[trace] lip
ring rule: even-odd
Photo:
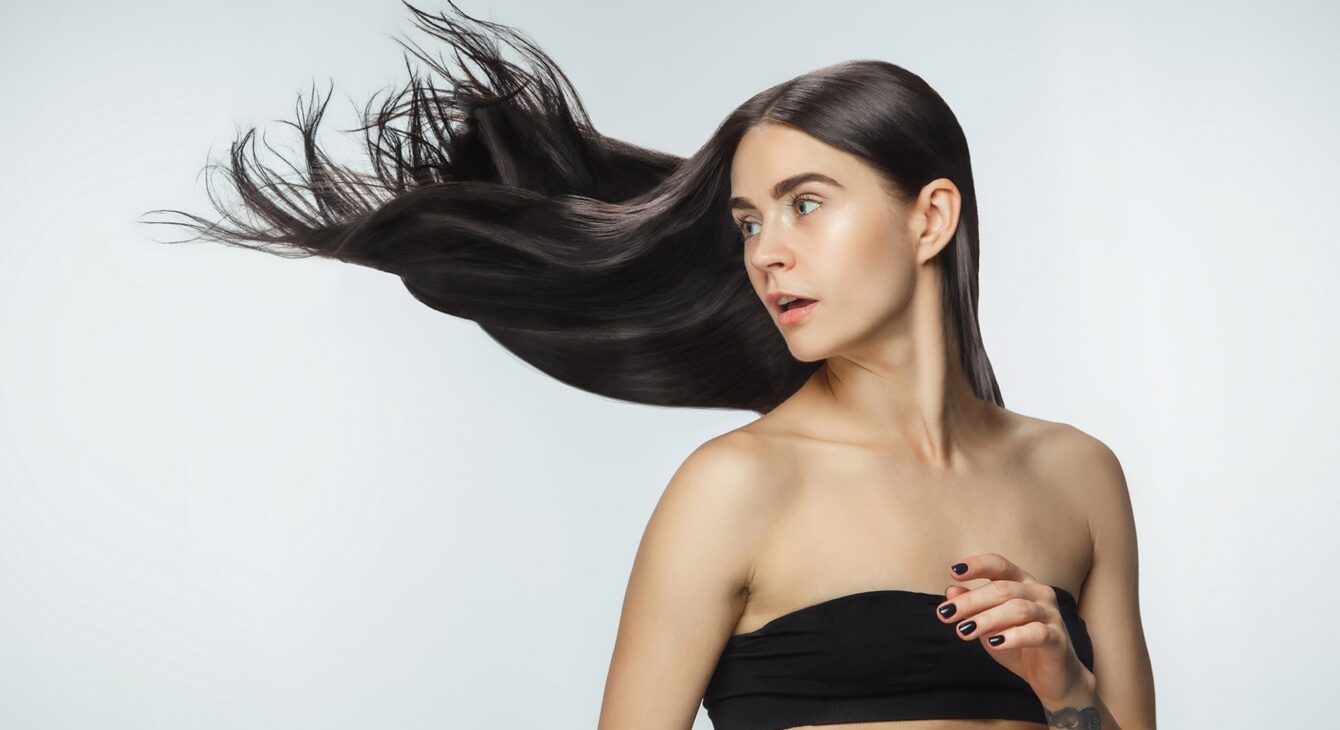
[[[805,299],[817,302],[817,298],[803,294],[781,290],[774,290],[766,293],[765,298],[771,310],[779,314],[783,311],[778,300],[784,296],[789,296],[801,299]]]
[[[778,322],[783,325],[793,325],[800,322],[807,317],[818,304],[819,300],[811,300],[809,304],[799,308],[795,308],[780,312],[778,316]]]

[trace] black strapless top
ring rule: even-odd
[[[1046,723],[1042,704],[1024,680],[995,661],[977,639],[960,639],[955,628],[960,619],[943,623],[934,609],[946,600],[945,595],[884,588],[841,596],[779,616],[756,630],[729,637],[701,701],[716,730],[779,730],[798,726],[917,719],[1015,719]],[[1093,648],[1073,594],[1053,585],[1077,657],[1092,671]]]

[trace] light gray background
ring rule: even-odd
[[[0,33],[0,161],[0,726],[7,728],[594,728],[627,576],[645,522],[671,472],[698,443],[750,420],[752,413],[643,407],[596,397],[551,380],[504,351],[474,325],[422,307],[389,275],[327,260],[286,260],[211,244],[160,245],[184,232],[135,222],[153,207],[208,212],[200,169],[252,124],[298,160],[292,121],[297,93],[336,84],[321,139],[341,160],[359,162],[353,105],[408,78],[394,35],[428,43],[397,2],[234,1],[223,3],[8,3]],[[844,58],[885,58],[923,75],[954,108],[970,141],[982,220],[981,317],[987,345],[1011,410],[1073,424],[1110,444],[1124,464],[1138,521],[1143,608],[1163,727],[1281,728],[1331,716],[1326,670],[1334,664],[1336,477],[1336,247],[1337,11],[1332,3],[765,3],[556,3],[461,0],[467,11],[522,28],[560,62],[604,132],[688,156],[734,106],[763,87]]]

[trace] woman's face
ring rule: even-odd
[[[894,334],[914,292],[917,269],[915,240],[905,226],[904,208],[889,197],[874,170],[860,159],[786,125],[765,123],[748,130],[738,146],[731,164],[731,215],[739,231],[744,262],[755,291],[784,336],[793,357],[809,362],[875,345],[882,338]],[[778,291],[813,300],[807,312],[783,312],[775,298]],[[829,179],[795,178],[813,172]]]

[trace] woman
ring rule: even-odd
[[[230,174],[254,223],[224,209],[229,227],[186,214],[205,238],[288,256],[324,256],[396,273],[415,297],[437,310],[476,321],[500,343],[557,379],[594,393],[647,404],[752,409],[761,418],[702,444],[678,468],[649,520],[629,580],[599,719],[601,730],[690,727],[701,700],[718,730],[810,727],[896,728],[1155,727],[1152,673],[1139,618],[1134,520],[1121,468],[1109,448],[1075,428],[1007,411],[982,343],[977,320],[977,216],[967,143],[950,108],[921,78],[888,62],[852,61],[819,69],[760,92],[731,113],[699,151],[686,160],[599,135],[556,63],[515,30],[464,15],[431,17],[409,5],[422,27],[457,51],[462,77],[418,53],[452,84],[445,90],[413,81],[366,125],[373,175],[332,164],[313,141],[324,105],[302,120],[308,179],[290,183],[245,160],[234,144]],[[490,33],[524,56],[529,70],[502,59]],[[483,81],[466,68],[466,57],[485,72]]]

